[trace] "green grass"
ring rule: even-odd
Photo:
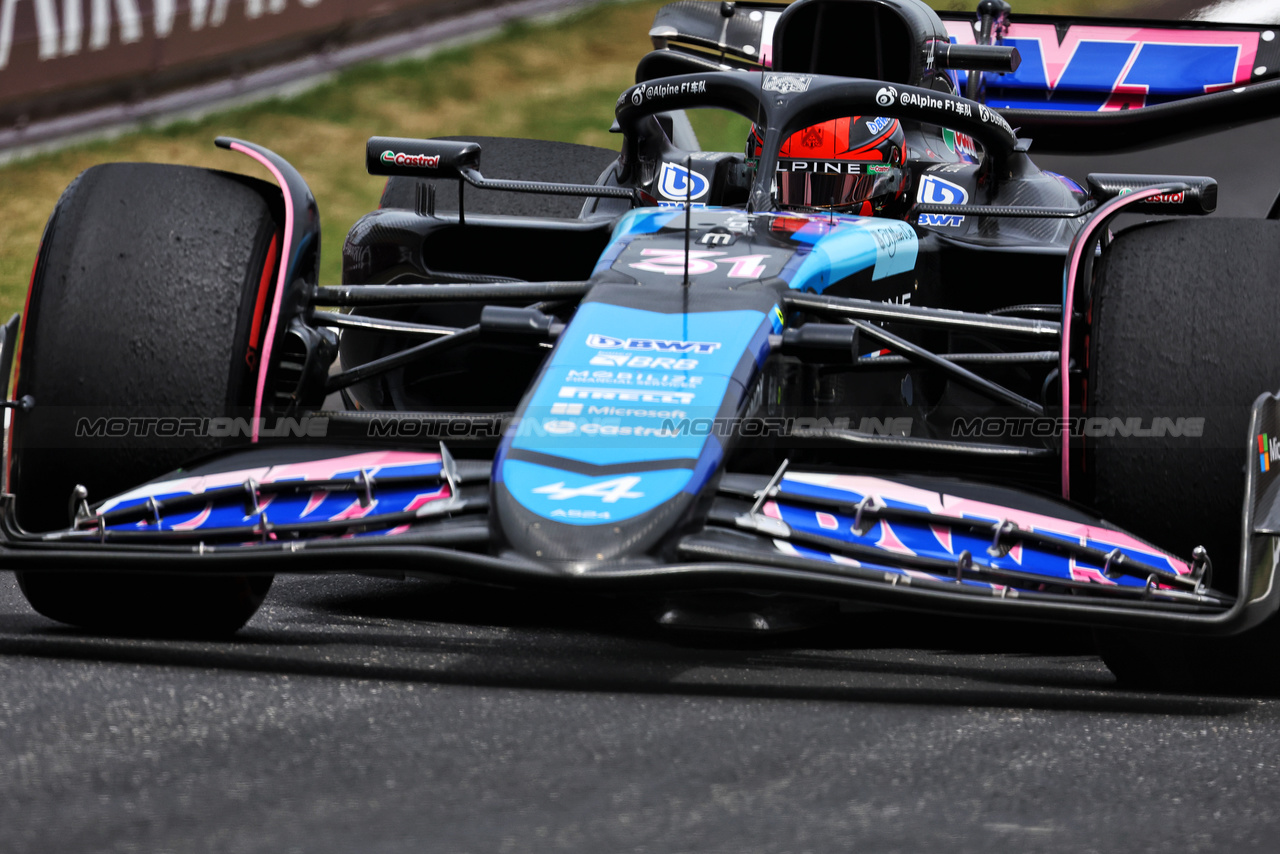
[[[326,249],[322,260],[321,281],[337,282],[340,276],[340,244],[351,223],[376,205],[384,182],[364,172],[364,141],[371,135],[419,137],[455,134],[513,136],[568,141],[618,149],[619,138],[608,133],[617,95],[633,81],[635,62],[651,48],[646,34],[656,11],[667,0],[635,0],[601,4],[552,24],[516,23],[485,42],[435,53],[428,58],[362,66],[345,71],[333,81],[290,99],[276,99],[206,117],[72,148],[0,166],[0,319],[20,309],[43,225],[63,188],[80,172],[94,164],[115,161],[186,163],[268,177],[246,158],[214,148],[212,139],[221,134],[248,139],[273,149],[295,165],[311,185],[319,203]],[[741,150],[748,124],[735,115],[703,111],[694,124],[707,149]],[[1023,11],[1119,11],[1118,4],[1092,0],[1019,0],[1014,6]],[[952,0],[933,0],[938,8],[953,8]],[[956,0],[964,8],[974,8],[973,0]]]
[[[751,122],[738,114],[722,110],[702,109],[704,110],[690,110],[687,114],[703,149],[714,151],[741,151],[745,149],[747,138],[750,132]]]
[[[453,134],[482,134],[563,140],[618,149],[620,138],[608,132],[618,93],[632,83],[636,60],[651,48],[646,33],[661,0],[603,4],[549,25],[514,24],[486,42],[439,52],[424,59],[353,67],[333,80],[294,98],[271,100],[214,115],[79,146],[0,166],[0,318],[20,309],[43,226],[61,191],[78,173],[95,164],[116,161],[183,163],[242,172],[270,180],[250,159],[214,148],[213,137],[225,135],[248,139],[271,148],[294,164],[311,185],[320,206],[325,249],[322,260],[321,281],[336,282],[340,279],[340,246],[348,228],[358,217],[376,207],[384,181],[364,172],[364,142],[371,135],[419,137]]]

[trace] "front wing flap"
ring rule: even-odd
[[[517,554],[491,554],[487,462],[454,460],[443,445],[436,453],[397,451],[329,452],[296,461],[264,465],[265,449],[253,451],[252,465],[237,467],[235,457],[207,470],[160,479],[80,512],[71,528],[47,534],[24,533],[14,522],[14,495],[0,497],[0,568],[12,570],[241,573],[388,571],[516,586],[547,585],[615,593],[707,588],[768,591],[963,614],[1219,634],[1233,633],[1258,624],[1280,606],[1274,571],[1280,559],[1280,445],[1280,397],[1266,393],[1255,402],[1249,447],[1239,598],[1212,588],[1209,563],[1201,554],[1188,562],[1062,503],[1012,490],[909,476],[890,478],[810,471],[781,471],[774,477],[724,474],[701,529],[681,534],[656,555],[636,556],[572,570]]]

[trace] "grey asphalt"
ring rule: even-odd
[[[1273,700],[1139,694],[1118,690],[1080,631],[983,625],[914,615],[849,615],[831,629],[786,643],[717,646],[666,637],[603,603],[558,601],[364,577],[280,578],[264,609],[235,640],[219,644],[90,637],[30,614],[8,575],[0,585],[0,845],[5,852],[109,852],[747,851],[1271,851],[1280,810],[1280,704]]]
[[[827,632],[738,648],[664,636],[635,615],[599,602],[564,601],[365,577],[279,578],[262,611],[233,641],[215,644],[91,637],[51,623],[29,611],[9,574],[0,574],[0,852],[405,852],[442,851],[1006,852],[1272,851],[1280,849],[1280,702],[1270,698],[1209,698],[1120,691],[1080,630],[985,624],[906,614],[849,615]],[[1082,179],[1088,168],[1218,175],[1224,215],[1260,215],[1280,190],[1276,121],[1164,150],[1089,161],[1036,156],[1038,162]],[[1259,650],[1264,667],[1280,650]]]

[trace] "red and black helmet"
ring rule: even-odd
[[[868,216],[880,213],[903,194],[904,184],[903,172],[905,138],[898,119],[862,116],[832,120],[806,128],[792,135],[780,148],[775,185],[775,197],[780,207],[795,210],[836,210]],[[748,159],[759,159],[763,143],[759,130],[753,127],[747,150]]]

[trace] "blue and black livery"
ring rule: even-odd
[[[280,188],[194,169],[223,199],[198,237],[224,241],[243,282],[216,281],[236,306],[232,367],[176,358],[145,382],[98,370],[85,342],[46,324],[20,340],[16,321],[3,328],[2,374],[18,356],[7,467],[19,474],[0,501],[0,568],[15,570],[34,607],[60,621],[115,630],[230,632],[250,618],[274,572],[375,571],[663,600],[688,628],[726,626],[725,610],[762,593],[798,616],[815,599],[1203,637],[1258,629],[1280,606],[1273,459],[1280,363],[1264,324],[1280,307],[1274,281],[1280,212],[1264,221],[1176,220],[1113,234],[1118,214],[1207,215],[1216,209],[1217,183],[1205,176],[1091,174],[1079,182],[1036,167],[1026,129],[1053,148],[1079,146],[1080,128],[1114,128],[1117,141],[1136,145],[1198,115],[1201,128],[1277,114],[1274,73],[1191,97],[1184,54],[1146,53],[1153,26],[1065,20],[1056,45],[1038,42],[1037,62],[1086,30],[1131,56],[1166,57],[1170,84],[1139,104],[1121,76],[1102,94],[1055,77],[1045,111],[1016,101],[1038,78],[1018,63],[1045,20],[1010,17],[986,1],[971,40],[918,0],[799,0],[793,4],[676,2],[659,14],[651,52],[614,109],[620,152],[525,140],[370,138],[367,170],[390,178],[381,207],[356,222],[343,245],[343,284],[320,285],[314,200],[296,170],[264,148],[226,139],[220,143],[262,162]],[[772,190],[781,142],[803,128],[848,115],[897,118],[906,137],[905,214],[897,219],[783,208]],[[215,387],[227,411],[187,420],[200,441],[164,433],[172,465],[121,473],[95,443],[137,413],[199,385]],[[88,181],[68,190],[55,212],[33,281],[32,318],[91,283],[66,262],[91,246],[66,224],[129,199],[84,200]],[[682,124],[685,109],[736,111],[761,134],[760,156],[701,150]],[[80,386],[110,400],[106,414],[69,439],[38,428],[85,406],[48,377],[73,355]],[[1238,43],[1253,63],[1275,51],[1262,28],[1174,27],[1205,49]],[[1165,646],[1121,636],[1103,655],[1125,679],[1157,673]],[[160,299],[130,325],[132,340],[173,341],[187,307]],[[153,226],[181,230],[179,176],[136,163],[163,205]],[[1219,336],[1215,358],[1201,358],[1202,337],[1169,331],[1187,318],[1210,329],[1253,329]],[[252,246],[233,244],[223,208],[257,216]],[[182,270],[182,257],[157,254],[121,280]],[[1100,95],[1129,100],[1129,110],[1061,110]],[[196,622],[167,619],[177,601],[199,603]],[[1243,321],[1215,293],[1252,307]],[[122,484],[99,496],[83,484]],[[162,412],[146,429],[171,427]]]

